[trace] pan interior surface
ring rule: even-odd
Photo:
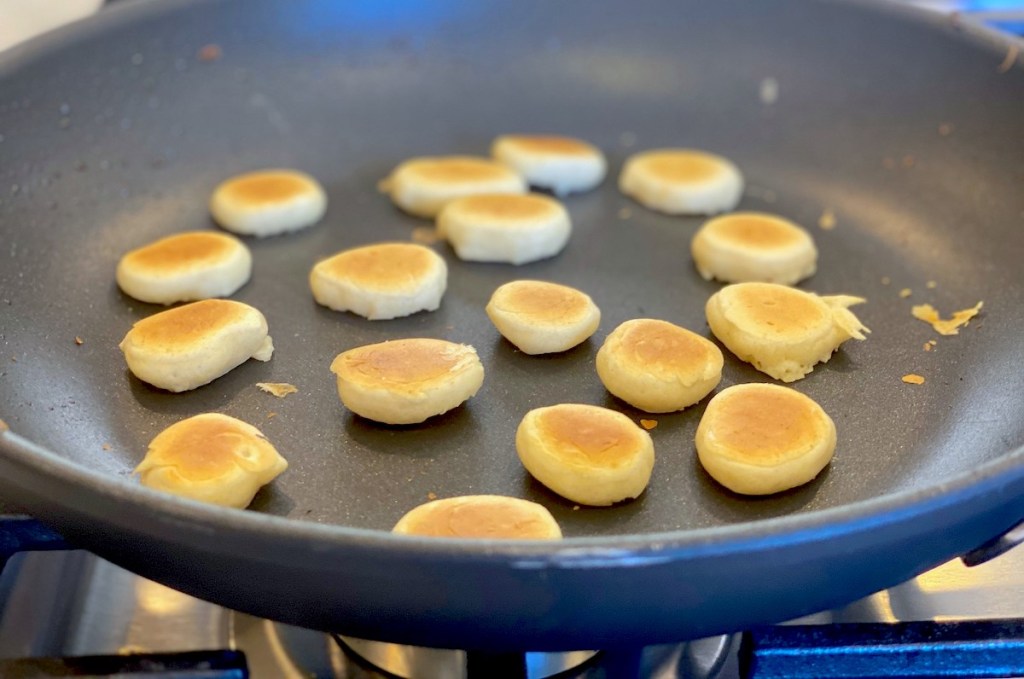
[[[432,2],[394,8],[373,3],[223,2],[129,8],[20,52],[0,68],[0,414],[14,431],[89,469],[130,479],[150,440],[171,423],[203,411],[220,411],[258,426],[290,462],[290,470],[257,496],[252,510],[304,521],[384,530],[427,497],[493,493],[533,499],[551,509],[567,537],[641,534],[723,526],[824,509],[932,486],[1004,455],[1024,443],[1020,394],[1024,392],[1024,295],[1019,266],[1024,259],[1024,72],[1002,68],[1002,49],[949,26],[857,5],[802,3],[650,3],[606,6]],[[661,318],[707,335],[703,304],[720,285],[700,279],[689,256],[689,241],[702,219],[653,214],[618,192],[615,176],[629,153],[666,146],[701,148],[727,156],[743,170],[748,186],[738,209],[777,213],[809,228],[820,252],[817,274],[799,286],[818,293],[863,295],[869,303],[854,309],[872,332],[866,342],[852,342],[794,387],[822,404],[838,426],[837,456],[823,474],[802,488],[764,499],[741,498],[716,485],[697,464],[692,437],[706,401],[678,414],[648,416],[607,395],[594,371],[594,356],[604,337],[621,322],[638,317]],[[409,156],[486,153],[495,135],[514,132],[566,134],[586,139],[606,151],[611,172],[599,190],[565,198],[575,229],[566,251],[551,259],[520,266],[460,262],[443,242],[432,245],[449,263],[449,288],[438,311],[377,323],[315,305],[307,283],[313,263],[344,248],[380,241],[410,241],[431,223],[402,214],[375,187],[390,169]],[[227,176],[263,167],[295,167],[322,181],[331,201],[323,222],[298,234],[246,241],[254,255],[253,279],[233,297],[264,312],[277,350],[269,363],[250,362],[194,392],[169,395],[130,376],[116,345],[134,322],[161,309],[123,296],[113,281],[121,253],[174,232],[215,228],[206,209],[211,190]],[[593,403],[652,420],[657,460],[651,485],[639,499],[610,509],[577,508],[529,478],[514,453],[514,430],[526,410],[562,402]],[[356,417],[341,407],[329,367],[335,354],[359,345],[406,337],[436,337],[474,345],[487,371],[484,387],[468,404],[422,425],[387,427]],[[601,327],[591,340],[565,354],[528,357],[500,337],[482,310],[494,288],[516,278],[548,279],[585,290],[602,310]],[[941,336],[910,315],[913,304],[930,303],[946,315],[984,300],[983,313],[954,336]],[[722,386],[768,379],[727,352]],[[291,382],[299,392],[280,400],[255,388],[257,382]],[[900,381],[909,372],[926,377],[922,386]]]

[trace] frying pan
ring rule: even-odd
[[[1007,530],[1024,516],[1023,287],[1024,76],[1006,39],[938,17],[871,3],[479,3],[277,2],[248,1],[129,4],[20,48],[0,62],[2,355],[0,489],[5,497],[103,557],[178,589],[253,614],[359,637],[445,647],[548,650],[662,642],[744,628],[834,606],[906,579]],[[704,405],[655,418],[656,471],[640,499],[610,509],[576,508],[532,481],[515,459],[513,431],[526,409],[566,401],[601,404],[639,418],[643,415],[606,394],[593,372],[594,355],[605,333],[631,317],[663,318],[706,333],[703,303],[718,286],[695,275],[687,247],[700,221],[646,212],[616,191],[614,175],[629,152],[661,146],[703,147],[734,159],[749,180],[741,208],[779,213],[811,228],[821,253],[818,272],[803,288],[868,297],[858,313],[873,332],[867,341],[848,345],[796,386],[830,411],[840,432],[836,459],[817,480],[791,492],[756,500],[729,494],[705,475],[694,458],[693,435]],[[435,246],[450,262],[449,290],[439,311],[375,323],[315,306],[305,279],[316,259],[357,243],[409,239],[422,221],[398,213],[374,187],[393,165],[416,154],[485,153],[492,136],[511,131],[563,133],[586,138],[607,150],[613,174],[598,191],[565,199],[576,229],[568,248],[556,258],[519,267],[459,262],[445,245]],[[269,364],[248,363],[208,386],[180,396],[158,391],[129,376],[116,345],[133,322],[160,309],[123,297],[113,282],[114,264],[123,251],[178,230],[213,228],[204,205],[213,185],[234,173],[267,166],[296,166],[322,179],[331,199],[324,222],[299,234],[253,241],[254,279],[235,296],[265,312],[278,350]],[[340,405],[328,367],[335,353],[361,344],[410,335],[441,337],[473,344],[487,367],[485,386],[467,405],[420,426],[384,427],[353,416]],[[201,411],[221,411],[257,424],[292,464],[244,513],[202,505],[145,490],[130,476],[151,438],[168,424]],[[516,351],[488,324],[481,308],[498,284],[520,277],[556,280],[588,291],[604,312],[596,338],[563,355],[531,358]],[[495,492],[533,499],[551,508],[568,538],[555,545],[399,538],[386,532],[403,513],[429,497]],[[942,337],[910,315],[910,304],[928,301],[947,314],[981,300],[985,311],[957,336]],[[768,379],[730,356],[721,386]],[[300,392],[280,401],[254,388],[261,381],[293,382]],[[911,371],[927,377],[920,387],[900,382]],[[835,229],[817,227],[825,212],[835,215]]]

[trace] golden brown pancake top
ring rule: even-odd
[[[773,385],[754,384],[726,393],[714,403],[712,420],[708,424],[714,432],[714,439],[724,448],[723,452],[733,459],[755,465],[774,465],[810,450],[823,436],[825,431],[819,409],[814,402],[794,390]]]
[[[624,464],[633,458],[642,442],[642,431],[627,418],[619,413],[599,407],[575,404],[562,404],[547,408],[538,413],[536,420],[538,431],[548,446],[569,463],[615,468]]]
[[[350,280],[359,285],[378,290],[399,290],[418,285],[421,279],[437,267],[437,259],[432,250],[420,245],[405,243],[387,243],[356,248],[340,253],[321,263],[320,268],[325,275]]]
[[[166,346],[187,345],[215,334],[225,327],[251,315],[255,310],[244,304],[230,300],[210,299],[188,304],[161,312],[143,319],[135,323],[131,331],[134,342],[143,345],[161,345]]]
[[[715,219],[708,227],[715,237],[742,246],[764,249],[784,248],[806,240],[805,235],[790,225],[774,218],[754,213],[738,213]]]
[[[697,151],[656,151],[642,155],[643,164],[651,174],[666,182],[677,183],[689,183],[706,181],[717,176],[721,173],[721,162],[712,155]]]
[[[406,386],[413,387],[458,373],[473,363],[471,351],[467,347],[442,340],[421,338],[390,341],[356,348],[337,355],[330,369],[342,378],[370,386],[379,386],[391,388]]]
[[[300,176],[284,172],[254,172],[229,180],[223,187],[233,199],[246,204],[254,206],[284,202],[309,192],[310,188],[309,182]]]
[[[202,415],[179,422],[165,430],[152,441],[144,463],[147,468],[172,467],[185,479],[193,481],[203,481],[219,477],[229,472],[238,465],[240,459],[254,461],[269,454],[269,442],[229,418]]]
[[[826,323],[830,323],[828,307],[818,298],[808,293],[782,285],[761,283],[742,283],[724,288],[719,294],[727,295],[732,301],[732,305],[738,306],[746,322],[756,323],[762,332],[779,335],[791,335],[795,333],[808,332],[814,333]]]
[[[596,152],[591,145],[576,139],[567,137],[547,135],[507,135],[502,138],[513,143],[520,149],[531,153],[564,156],[568,155],[579,156],[592,156]]]
[[[625,324],[619,336],[620,357],[625,358],[638,366],[649,369],[655,366],[669,368],[690,368],[696,365],[703,365],[715,351],[715,346],[708,340],[686,329],[664,321],[653,319],[636,319]]]
[[[167,237],[127,253],[122,261],[124,265],[155,271],[170,272],[186,269],[196,266],[217,263],[238,248],[238,241],[226,235],[212,232],[188,232]]]
[[[528,221],[540,219],[552,216],[557,210],[557,205],[550,199],[542,196],[526,194],[481,194],[459,199],[457,209],[462,213],[478,219],[487,220],[504,221],[508,220],[514,224],[518,220]]]
[[[454,498],[434,502],[417,509],[413,520],[403,527],[404,534],[434,537],[492,539],[546,539],[551,537],[551,518],[544,516],[540,508],[529,502],[512,498],[499,498],[489,497],[485,499],[477,498]]]
[[[566,323],[574,322],[583,316],[590,307],[586,296],[571,287],[540,281],[516,281],[501,287],[495,301],[497,309],[523,317],[526,321],[549,323],[559,321]]]
[[[467,156],[454,156],[450,157],[428,158],[413,161],[407,166],[407,170],[412,171],[423,180],[445,184],[454,184],[502,179],[506,178],[513,174],[511,170],[497,162],[486,159]]]

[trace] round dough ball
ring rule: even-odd
[[[831,460],[836,446],[836,431],[832,419],[814,400],[790,388],[768,384],[743,384],[727,388],[711,399],[703,415],[696,432],[696,446],[699,459],[706,471],[718,482],[734,492],[749,495],[766,495],[796,487],[814,479]]]
[[[255,308],[237,301],[215,299],[195,302],[160,312],[136,322],[119,345],[129,368],[136,377],[154,386],[174,392],[187,391],[211,382],[251,358],[268,362],[274,352],[265,317]]]
[[[398,534],[450,538],[542,540],[558,539],[562,537],[561,530],[554,518],[546,508],[539,504],[522,499],[492,495],[479,495],[457,497],[435,500],[416,507],[403,516],[391,531]]]
[[[252,268],[252,257],[248,248],[238,239],[226,234],[210,232],[186,232],[163,238],[122,255],[116,270],[116,279],[119,286],[127,295],[144,302],[163,304],[230,296],[249,280]]]
[[[447,286],[447,266],[443,259],[431,249],[420,245],[407,243],[383,243],[348,249],[316,264],[311,271],[309,281],[312,292],[317,303],[337,311],[350,311],[371,320],[383,320],[406,316],[421,311],[437,310]]]
[[[270,169],[238,175],[223,182],[213,192],[210,202],[210,211],[216,222],[226,229],[238,234],[264,237],[299,230],[317,223],[325,214],[327,203],[326,193],[316,179],[305,173],[288,169]]]
[[[780,217],[763,213],[743,212],[720,216],[706,222],[691,240],[691,252],[700,275],[707,280],[715,278],[724,282],[767,282],[791,285],[814,274],[816,270],[817,250],[809,233],[799,226]]]
[[[700,401],[720,383],[724,361],[722,353],[714,343],[684,328],[665,321],[652,319],[634,319],[621,324],[607,338],[597,354],[596,365],[598,375],[609,392],[637,408],[651,413],[663,413],[681,410]]]
[[[638,153],[627,159],[620,176],[619,187],[622,192],[648,208],[671,215],[698,215],[713,214],[734,209],[742,196],[744,181],[739,169],[726,158],[702,151],[687,149],[662,149]]]
[[[404,211],[419,217],[434,218],[449,201],[462,197],[479,194],[520,194],[526,192],[527,186],[523,178],[509,167],[489,159],[470,156],[415,157],[402,163],[385,179],[380,183],[380,189],[389,195],[394,203]]]
[[[560,404],[528,411],[519,425],[516,436],[516,447],[520,460],[529,473],[555,493],[580,504],[603,506],[638,497],[648,484],[654,465],[654,448],[650,435],[621,413],[595,406],[579,404]]]
[[[554,256],[564,248],[571,234],[571,222],[567,211],[557,200],[537,194],[517,195],[483,194],[454,200],[444,207],[437,218],[437,233],[451,244],[459,258],[466,261],[491,262],[504,262],[518,265]]]
[[[194,416],[170,426],[153,439],[144,458],[135,470],[143,486],[204,502],[241,509],[249,505],[258,490],[281,474],[288,466],[287,462],[257,428],[237,419],[217,413],[208,413]]]
[[[339,354],[332,363],[331,371],[336,374],[339,395],[344,405],[360,416],[387,424],[414,424],[444,413],[462,404],[479,390],[484,378],[484,369],[473,347],[437,339],[416,338],[389,341],[360,347]]]
[[[486,313],[500,333],[523,352],[531,355],[561,352],[573,348],[587,339],[595,332],[600,322],[600,311],[589,296],[576,289],[554,283],[530,280],[518,280],[503,285],[496,289],[486,307]]]
[[[492,143],[492,156],[498,161],[511,167],[524,177],[530,185],[551,191],[557,195],[588,191],[598,186],[605,177],[607,165],[604,155],[598,148],[586,142],[569,137],[536,135],[502,135]]]
[[[706,314],[709,325],[715,336],[738,357],[774,378],[786,382],[796,381],[812,371],[817,362],[826,362],[842,343],[850,339],[863,340],[868,330],[847,307],[865,302],[863,298],[846,295],[822,296],[781,285],[769,283],[739,283],[725,287],[710,297],[706,305]]]

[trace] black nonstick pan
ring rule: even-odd
[[[1024,517],[1024,191],[1024,78],[1015,43],[948,18],[875,3],[286,2],[250,1],[131,3],[15,50],[0,61],[0,415],[10,430],[0,435],[0,493],[88,550],[183,591],[263,616],[354,636],[447,647],[546,650],[661,642],[738,629],[837,605],[906,579],[995,537]],[[605,393],[594,371],[594,355],[607,332],[631,317],[663,318],[707,334],[703,303],[719,286],[698,277],[687,250],[700,219],[659,216],[621,196],[614,180],[624,158],[638,150],[667,146],[699,147],[733,158],[748,180],[741,208],[778,213],[810,228],[820,251],[819,270],[802,288],[867,297],[857,312],[873,332],[867,341],[850,343],[795,387],[820,402],[837,422],[839,442],[835,460],[813,483],[761,500],[735,496],[715,484],[697,463],[692,438],[704,404],[653,420],[657,461],[651,486],[637,501],[606,509],[576,508],[530,479],[515,457],[514,429],[527,409],[567,401],[599,404],[643,416]],[[512,131],[570,134],[600,145],[610,158],[610,176],[597,191],[565,199],[576,229],[566,251],[552,259],[519,267],[459,262],[443,243],[434,246],[450,263],[449,289],[439,311],[378,323],[317,307],[308,291],[307,274],[315,260],[350,245],[408,239],[426,222],[399,213],[375,187],[402,159],[424,154],[485,153],[493,136]],[[253,241],[254,277],[235,297],[265,312],[277,349],[270,363],[249,362],[208,386],[178,396],[153,389],[128,374],[117,344],[134,321],[160,310],[119,293],[113,269],[123,251],[176,231],[213,228],[205,203],[218,181],[247,169],[285,166],[310,171],[326,185],[331,202],[324,222],[299,234]],[[341,406],[328,366],[338,352],[362,344],[413,335],[446,338],[475,345],[488,371],[483,388],[467,405],[418,427],[384,427],[353,416]],[[152,437],[172,422],[203,411],[225,412],[258,425],[292,464],[245,512],[214,508],[147,491],[130,475]],[[604,312],[596,337],[564,355],[530,358],[500,338],[481,310],[495,287],[514,278],[553,279],[588,291]],[[429,498],[482,493],[522,496],[550,507],[568,538],[556,545],[401,539],[386,533],[402,513]],[[945,315],[980,302],[984,311],[956,336],[942,336],[911,316],[911,305],[929,301]],[[728,354],[722,386],[769,379]],[[280,401],[254,387],[256,382],[290,382],[300,391]],[[922,386],[900,381],[909,372],[926,377]]]

